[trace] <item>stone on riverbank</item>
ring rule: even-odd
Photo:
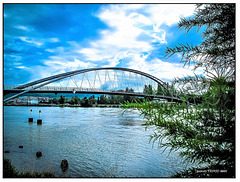
[[[38,158],[43,156],[42,155],[42,154],[39,150],[36,154],[36,155]]]
[[[68,162],[65,158],[63,161],[62,159],[61,166],[62,170],[65,171],[68,169]]]

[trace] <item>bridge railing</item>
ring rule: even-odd
[[[46,91],[44,90],[51,91],[74,91],[72,90],[81,91],[100,91],[98,92],[103,91],[113,91],[111,90],[106,89],[92,88],[86,88],[70,87],[66,87],[50,86],[45,86],[41,87],[35,90],[42,90]]]
[[[38,88],[35,90],[44,91],[73,91],[73,88],[76,92],[80,91],[84,91],[88,92],[86,91],[102,92],[106,92],[127,93],[123,90],[115,90],[107,89],[91,88],[85,88],[71,87],[67,87],[51,86],[45,86]],[[4,90],[13,90],[18,87],[20,86],[18,85],[4,85]],[[26,90],[35,88],[32,86],[29,87],[27,87]],[[143,94],[143,92],[134,92],[134,94]]]
[[[44,86],[35,90],[42,90],[46,91],[44,90],[51,91],[73,91],[73,88],[76,92],[80,91],[84,91],[88,92],[86,91],[102,92],[116,92],[120,93],[118,92],[127,93],[123,90],[115,90],[107,89],[91,88],[86,88],[70,87],[65,87],[49,86]],[[144,94],[141,92],[133,92],[136,94]]]
[[[139,97],[147,96],[170,100],[174,99],[177,102],[181,102],[183,101],[179,98],[166,95],[157,95],[155,94],[151,95],[145,94],[142,92],[135,92],[129,93],[131,92],[125,92],[125,90],[111,90],[107,89],[91,88],[86,88],[68,87],[49,86],[44,86],[36,89],[35,90],[33,86],[26,88],[25,88],[26,90],[16,88],[20,85],[4,85],[4,90],[12,91],[15,90],[20,90],[21,93],[26,92],[28,92],[28,89],[37,91],[41,92],[41,91],[60,92],[71,92],[74,88],[76,91],[76,93],[86,92],[97,94],[113,94],[124,95],[141,96]],[[4,102],[7,102],[9,99],[8,97]],[[18,97],[18,94],[17,95]]]
[[[4,85],[4,90],[9,90],[17,88],[19,85]]]

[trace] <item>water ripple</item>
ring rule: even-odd
[[[137,111],[123,113],[123,110],[119,108],[61,108],[55,107],[47,108],[35,107],[34,111],[42,110],[43,125],[39,126],[35,123],[30,124],[26,122],[29,114],[30,107],[4,107],[4,149],[11,152],[3,155],[11,159],[13,163],[18,169],[42,171],[47,170],[54,172],[58,177],[168,177],[176,171],[185,167],[181,160],[175,152],[168,156],[160,150],[148,143],[149,139],[149,135],[153,133],[153,127],[146,131],[142,125],[144,121]],[[67,159],[69,163],[69,169],[64,172],[60,169],[60,164],[62,159]],[[44,154],[40,159],[36,158],[36,152],[40,150]],[[38,113],[34,112],[32,117],[39,118]],[[20,145],[24,145],[22,151],[17,147]]]

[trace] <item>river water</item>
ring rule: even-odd
[[[58,177],[169,177],[176,172],[186,168],[187,166],[177,154],[173,152],[169,155],[168,151],[163,153],[157,146],[157,142],[153,145],[149,141],[150,136],[153,132],[154,128],[145,129],[142,125],[144,121],[137,111],[129,111],[125,112],[120,108],[101,108],[39,107],[9,106],[4,106],[4,151],[9,151],[9,153],[4,153],[4,157],[10,159],[15,167],[20,171],[36,171],[40,172],[47,171],[53,172]],[[69,169],[63,172],[60,166],[62,159],[68,159]],[[37,125],[36,121],[39,117],[39,110],[41,110],[42,125]],[[34,122],[28,123],[31,108]],[[42,151],[42,157],[36,158],[36,151]],[[18,148],[21,144],[24,148]]]

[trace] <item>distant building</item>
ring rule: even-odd
[[[33,104],[38,104],[38,98],[34,97],[31,97],[28,101],[28,103]]]
[[[53,98],[46,97],[42,97],[26,96],[22,96],[17,98],[16,98],[6,104],[7,105],[37,105],[42,103],[45,104],[51,103],[53,100]]]

